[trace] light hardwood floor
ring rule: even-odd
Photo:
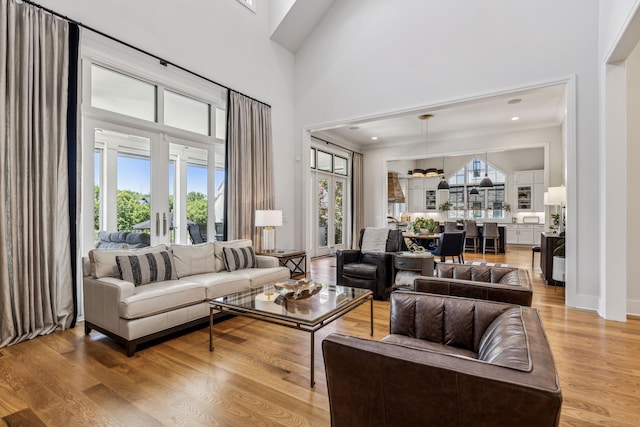
[[[339,332],[368,338],[369,305],[365,304],[316,333],[316,388],[309,389],[309,334],[270,324],[239,317],[226,320],[214,326],[216,350],[208,352],[208,328],[204,327],[142,349],[129,359],[122,348],[96,331],[85,337],[81,323],[75,329],[52,334],[0,350],[0,425],[54,426],[87,425],[132,426],[158,425],[248,425],[325,426],[331,424],[320,342],[329,332]],[[530,249],[509,249],[507,255],[466,255],[466,259],[508,263],[529,270],[534,283],[533,306],[539,309],[554,353],[564,399],[560,425],[565,426],[640,426],[640,318],[631,318],[625,323],[605,321],[592,311],[565,308],[563,290],[543,285],[538,265],[539,253],[532,270]],[[325,258],[313,261],[311,271],[315,280],[335,282],[335,258]],[[388,333],[389,303],[375,301],[375,339],[380,339]]]

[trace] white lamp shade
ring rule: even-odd
[[[256,210],[255,217],[255,226],[282,226],[283,222],[282,211],[280,210]]]
[[[566,187],[562,186],[556,187],[548,187],[548,205],[562,205],[566,204]]]
[[[548,200],[548,192],[544,192],[543,197],[543,204],[546,205],[550,205],[550,204]]]

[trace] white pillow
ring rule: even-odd
[[[214,242],[215,252],[215,266],[216,272],[218,272],[226,270],[224,260],[223,247],[233,248],[253,247],[253,244],[250,239],[238,239],[238,240],[218,242],[219,241]]]
[[[184,245],[172,244],[170,247],[174,256],[174,262],[178,278],[196,274],[216,272],[216,267],[214,245],[213,241],[205,243],[192,245]]]
[[[167,246],[163,244],[159,245],[135,249],[94,249],[88,252],[91,265],[91,273],[93,277],[97,279],[103,277],[115,277],[119,279],[120,275],[116,261],[116,256],[138,255],[146,253],[154,253],[167,250]]]

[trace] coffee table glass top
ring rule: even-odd
[[[372,294],[370,290],[350,287],[323,284],[320,292],[307,298],[294,300],[280,297],[280,292],[275,289],[274,285],[267,285],[216,298],[211,301],[212,307],[222,307],[231,312],[235,310],[296,322],[306,325],[315,326],[347,307],[369,298]]]

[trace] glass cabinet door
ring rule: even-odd
[[[517,202],[518,210],[532,210],[532,185],[525,185],[523,186],[517,186]]]

